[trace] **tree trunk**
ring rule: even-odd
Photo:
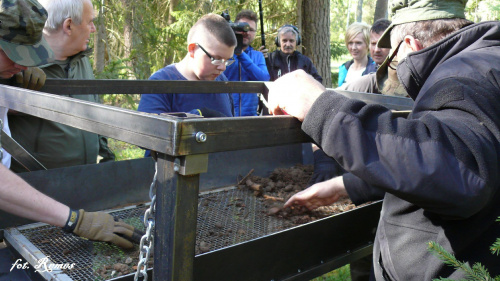
[[[126,64],[130,71],[130,75],[135,79],[133,64],[131,54],[132,54],[133,42],[132,44],[133,38],[133,8],[134,10],[133,0],[121,0],[122,4],[124,8],[124,25],[123,29],[124,37],[124,49],[123,47],[124,53],[124,59],[127,59]]]
[[[362,22],[363,2],[363,0],[358,0],[357,10],[356,15],[356,22]]]
[[[106,33],[104,9],[104,0],[99,8],[97,20],[96,25],[97,30],[94,34],[94,67],[97,73],[100,73],[104,71],[105,63],[106,39]]]
[[[374,14],[374,22],[379,19],[387,18],[389,16],[387,15],[388,1],[386,0],[377,0]]]
[[[302,26],[301,35],[303,47],[303,53],[310,58],[323,79],[323,84],[327,87],[331,87],[330,45],[330,0],[309,0],[305,1],[302,1],[301,10],[301,17],[297,18],[302,18],[301,25]]]
[[[173,15],[173,12],[177,10],[176,9],[177,6],[180,2],[180,0],[170,0],[169,9],[169,14],[167,24],[170,25],[174,24],[177,20],[176,19]],[[172,64],[174,59],[174,53],[173,51],[167,53],[164,59],[164,64],[167,65]],[[166,40],[168,45],[172,39],[172,35],[170,34]]]

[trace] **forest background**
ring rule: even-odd
[[[238,12],[244,9],[251,9],[259,15],[259,0],[253,0],[119,0],[92,0],[96,13],[95,23],[97,30],[90,45],[94,49],[93,64],[97,79],[148,79],[151,74],[169,64],[180,61],[186,54],[186,40],[189,29],[202,15],[209,13],[220,14],[227,9],[233,21]],[[324,81],[326,87],[336,86],[337,73],[332,70],[332,62],[347,57],[348,52],[344,42],[344,34],[348,25],[354,22],[363,22],[371,24],[378,18],[388,18],[388,0],[262,0],[265,44],[270,51],[277,49],[274,43],[278,28],[284,24],[294,24],[301,30],[302,44],[297,49],[312,59]],[[469,0],[467,7],[467,18],[476,22],[488,20],[498,20],[500,16],[500,0]],[[106,103],[136,109],[139,95],[111,95],[103,97]],[[252,46],[257,49],[262,43],[260,22],[258,22],[256,37]]]
[[[233,20],[241,9],[251,9],[259,15],[259,0],[97,0],[92,0],[96,16],[95,23],[97,30],[89,45],[95,51],[92,60],[96,79],[148,79],[151,74],[171,63],[179,62],[187,53],[186,39],[190,27],[202,16],[208,13],[221,14],[226,9]],[[297,26],[301,32],[302,44],[297,47],[299,51],[311,58],[323,79],[323,84],[327,87],[337,87],[338,66],[350,58],[344,42],[344,35],[348,25],[354,22],[363,22],[371,24],[378,18],[390,18],[388,11],[388,0],[260,0],[263,11],[264,40],[270,52],[276,49],[274,42],[278,28],[285,24],[292,24]],[[468,19],[476,22],[500,19],[500,0],[468,0],[466,15]],[[119,160],[143,157],[143,151],[136,147],[110,138],[110,145]],[[102,95],[103,103],[136,110],[141,96],[137,95]],[[257,49],[262,45],[261,25],[259,20],[253,47]]]

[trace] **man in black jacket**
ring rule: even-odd
[[[283,75],[299,69],[303,69],[307,73],[313,76],[318,82],[322,83],[322,78],[318,73],[314,65],[310,59],[296,50],[297,45],[300,45],[301,41],[300,33],[297,27],[287,24],[279,28],[275,43],[279,49],[269,54],[266,59],[266,63],[270,77],[270,81],[274,81]]]
[[[285,205],[300,204],[312,208],[333,203],[340,197],[347,195],[357,204],[383,197],[383,204],[374,247],[374,267],[376,280],[429,280],[436,278],[464,279],[467,275],[463,271],[446,265],[428,250],[428,243],[433,240],[461,260],[471,265],[478,262],[487,268],[492,276],[500,274],[499,257],[490,253],[489,248],[500,235],[500,224],[495,219],[500,216],[500,178],[498,174],[500,161],[500,22],[470,23],[464,16],[465,0],[418,0],[414,1],[392,1],[393,23],[380,39],[379,46],[393,48],[399,80],[415,103],[412,113],[408,118],[395,118],[389,109],[347,98],[323,87],[303,72],[297,71],[275,82],[270,92],[269,102],[274,114],[280,114],[283,110],[303,121],[302,129],[330,156],[336,159],[349,173],[315,185],[291,198]]]

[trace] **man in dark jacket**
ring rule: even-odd
[[[307,73],[313,76],[318,82],[322,83],[322,78],[318,73],[314,65],[310,59],[296,50],[297,45],[300,45],[301,39],[298,28],[292,25],[284,25],[279,30],[275,42],[276,45],[279,49],[269,54],[266,62],[270,77],[270,81],[274,81],[283,75],[301,68]]]
[[[273,113],[278,114],[283,110],[303,121],[302,129],[330,156],[335,158],[349,173],[315,185],[291,198],[285,206],[297,203],[313,208],[334,202],[346,194],[357,204],[385,196],[374,246],[374,269],[377,280],[429,280],[436,278],[464,279],[466,275],[462,270],[448,266],[428,251],[428,243],[433,240],[461,260],[471,265],[478,262],[487,268],[492,276],[500,274],[499,257],[490,253],[489,248],[500,235],[500,224],[495,219],[500,216],[500,180],[498,176],[500,161],[500,30],[500,22],[485,22],[471,25],[464,17],[465,0],[392,1],[393,23],[379,41],[380,47],[392,47],[396,55],[398,78],[415,103],[409,118],[395,118],[389,109],[379,105],[368,105],[360,101],[350,99],[328,90],[300,71],[286,76],[274,83],[269,99]]]

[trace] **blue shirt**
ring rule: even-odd
[[[232,98],[229,93],[193,94],[164,93],[162,94],[143,94],[139,104],[138,111],[161,114],[159,113],[178,112],[191,112],[194,110],[206,107],[207,108],[218,111],[228,116],[234,116],[233,111]],[[187,80],[176,68],[174,64],[171,64],[159,70],[152,75],[148,80]],[[216,78],[215,81],[228,81],[224,74],[222,74]]]
[[[142,94],[138,107],[138,111],[158,114],[172,112],[188,112],[195,113],[196,110],[202,108],[207,108],[218,111],[230,117],[234,116],[234,112],[231,94],[227,93],[193,94],[157,93],[159,94]],[[171,64],[159,70],[152,75],[148,80],[187,80],[176,68],[174,64]],[[220,74],[214,81],[228,81],[224,74]],[[145,157],[150,156],[149,150],[146,150]]]
[[[235,56],[235,62],[226,68],[224,72],[229,81],[269,81],[270,77],[268,71],[263,54],[259,51],[254,50],[250,45],[249,47],[239,55]],[[254,93],[233,93],[233,99],[235,112],[235,116],[257,116],[258,96]]]

